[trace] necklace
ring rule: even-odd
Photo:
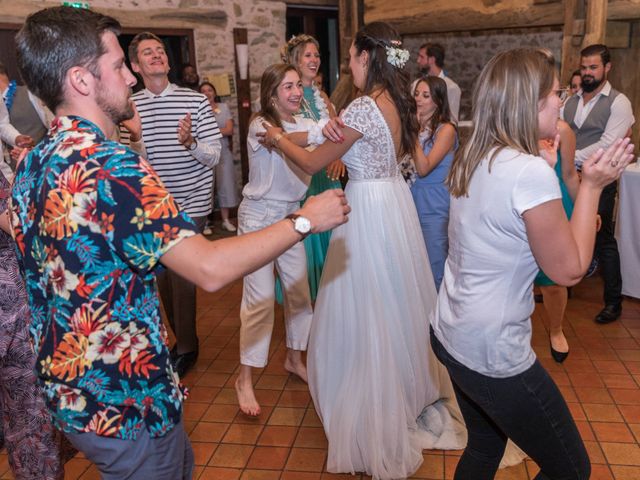
[[[301,114],[305,117],[317,122],[321,120],[329,119],[329,114],[328,109],[320,90],[315,84],[312,84],[313,97],[313,101],[318,113],[312,107],[307,99],[303,96],[301,103]]]

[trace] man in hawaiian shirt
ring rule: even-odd
[[[153,273],[163,266],[172,269],[210,292],[266,264],[302,238],[298,224],[286,219],[260,232],[211,243],[195,232],[194,222],[179,208],[147,161],[125,146],[112,141],[118,122],[133,116],[128,98],[135,79],[126,66],[117,38],[120,27],[115,19],[87,10],[56,6],[30,15],[17,36],[19,69],[27,85],[57,116],[47,137],[25,158],[16,171],[11,200],[13,228],[33,318],[31,331],[37,354],[36,370],[56,425],[85,456],[97,465],[103,479],[138,479],[171,480],[192,478],[193,454],[182,424],[183,392],[170,362],[166,332],[161,322]],[[313,232],[330,229],[346,221],[349,208],[342,192],[330,191],[309,200],[298,212],[310,221]]]

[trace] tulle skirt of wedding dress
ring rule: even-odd
[[[335,230],[332,236],[315,310],[308,352],[309,387],[329,441],[327,468],[329,472],[365,472],[378,479],[403,479],[415,472],[423,461],[422,449],[462,449],[466,443],[466,434],[447,372],[432,353],[429,340],[429,325],[436,301],[436,292],[415,207],[407,185],[399,178],[349,182],[345,191],[352,209],[348,222]]]

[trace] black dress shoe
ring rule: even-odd
[[[175,370],[178,374],[180,378],[184,377],[189,370],[194,366],[197,360],[198,356],[198,351],[194,351],[181,354],[177,354],[175,358],[172,362]]]
[[[569,351],[565,352],[561,352],[554,349],[550,342],[550,349],[552,357],[557,363],[563,363],[569,355]]]
[[[598,314],[595,318],[595,322],[601,324],[607,324],[612,322],[616,320],[620,317],[622,310],[621,304],[609,304],[604,307]]]

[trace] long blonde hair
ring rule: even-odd
[[[297,69],[300,62],[302,54],[303,54],[307,44],[311,43],[315,45],[319,52],[320,48],[319,43],[313,36],[306,34],[300,34],[293,37],[282,47],[280,54],[283,63],[294,65]]]
[[[552,88],[556,73],[553,55],[548,50],[531,48],[518,48],[499,53],[492,58],[483,69],[474,88],[473,123],[473,130],[464,148],[459,151],[453,162],[447,181],[451,194],[456,198],[467,194],[470,181],[479,164],[493,151],[489,160],[489,168],[500,151],[505,148],[511,148],[523,153],[538,155],[538,121],[539,101],[548,95]]]

